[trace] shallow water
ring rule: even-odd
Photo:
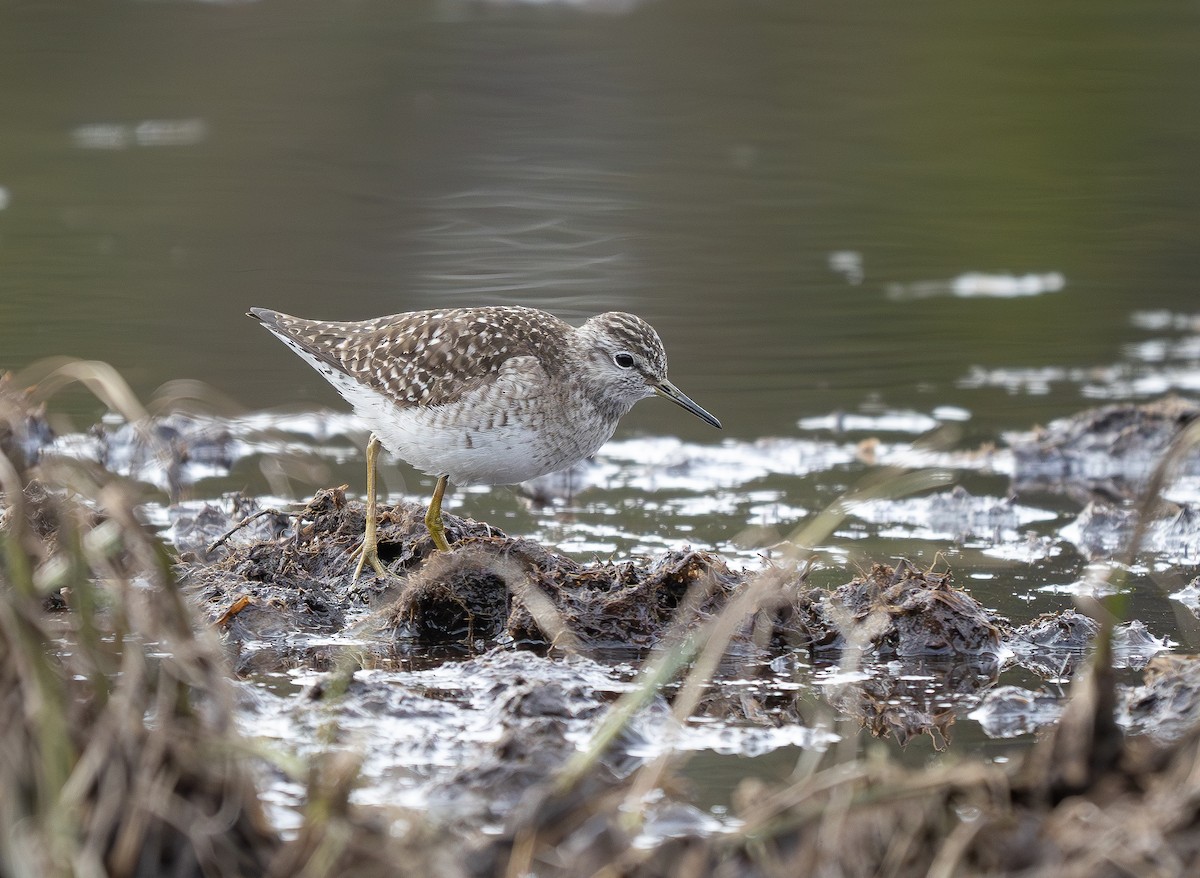
[[[883,464],[940,467],[975,499],[875,500],[855,505],[827,540],[822,584],[841,584],[861,563],[905,557],[919,565],[944,564],[986,605],[1019,620],[1070,604],[1103,559],[1071,529],[1083,506],[1057,493],[1025,493],[1009,504],[1011,471],[1004,454],[971,456],[985,442],[1108,401],[1145,401],[1170,391],[1200,392],[1200,21],[1173,3],[819,8],[790,3],[579,2],[29,4],[6,12],[0,29],[0,370],[66,354],[112,362],[145,400],[167,382],[196,378],[207,387],[163,386],[165,399],[198,393],[239,445],[231,469],[197,473],[192,500],[213,499],[236,489],[277,498],[280,503],[308,496],[318,486],[362,483],[362,427],[326,410],[344,407],[320,378],[241,313],[252,304],[315,317],[354,318],[440,305],[520,302],[575,320],[607,308],[637,311],[665,338],[674,381],[726,424],[717,434],[670,405],[639,405],[567,499],[531,506],[514,489],[456,490],[447,508],[547,542],[579,558],[656,554],[689,542],[754,568],[774,546]],[[1169,594],[1197,573],[1195,543],[1166,546],[1131,573],[1130,616],[1195,653],[1200,644],[1195,617]],[[395,462],[382,477],[392,499],[426,497],[430,482]],[[73,392],[54,405],[86,428],[100,415],[92,398]],[[989,752],[997,745],[966,717],[964,704],[956,744]],[[789,770],[697,761],[700,782],[727,772]],[[942,428],[934,449],[913,445],[923,433]],[[1008,672],[1033,689],[1040,683],[1020,667]],[[1171,499],[1196,503],[1186,482]]]

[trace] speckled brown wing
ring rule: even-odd
[[[253,308],[249,313],[290,344],[344,374],[385,395],[400,407],[430,407],[453,403],[468,392],[495,380],[506,362],[515,357],[536,356],[548,372],[556,371],[556,363],[544,353],[562,349],[563,338],[571,327],[551,315],[534,309],[514,307],[488,307],[411,312],[358,322],[327,322],[294,317],[265,309]]]

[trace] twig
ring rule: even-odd
[[[295,513],[282,513],[272,508],[267,508],[254,513],[246,517],[224,534],[212,543],[206,547],[206,553],[210,554],[226,542],[238,531],[257,519],[267,515],[295,515]]]

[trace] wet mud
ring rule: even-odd
[[[735,572],[711,552],[669,552],[648,565],[631,562],[582,564],[527,540],[511,538],[485,524],[446,515],[447,530],[453,542],[450,553],[436,553],[425,528],[422,508],[412,504],[380,507],[379,553],[391,576],[366,575],[353,582],[354,552],[363,531],[364,505],[346,498],[343,488],[322,491],[284,526],[283,519],[238,503],[234,516],[284,527],[278,536],[266,540],[247,535],[208,547],[224,555],[210,562],[193,553],[181,558],[179,580],[231,643],[269,639],[284,632],[330,634],[344,629],[352,619],[398,642],[429,646],[454,642],[473,649],[503,643],[536,648],[557,647],[584,652],[618,648],[645,651],[657,645],[681,623],[695,627],[727,608],[731,598],[751,578],[769,576],[776,596],[762,614],[748,621],[735,640],[746,645],[802,647],[815,653],[851,647],[879,657],[898,657],[997,654],[1001,650],[1006,622],[992,617],[974,598],[952,584],[950,574],[923,571],[904,561],[896,566],[879,565],[836,590],[809,588],[802,569],[775,568],[765,572]]]

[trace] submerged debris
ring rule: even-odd
[[[970,717],[978,722],[986,734],[992,738],[1012,738],[1035,731],[1058,720],[1063,710],[1062,696],[1043,689],[1032,691],[1017,686],[1007,685],[991,690],[984,696],[977,707],[970,712]]]
[[[1124,726],[1131,730],[1150,734],[1161,740],[1172,741],[1193,733],[1200,723],[1200,658],[1193,656],[1161,656],[1151,659],[1145,666],[1143,685],[1123,690],[1123,697],[1119,715]]]
[[[1088,503],[1073,522],[1061,529],[1062,536],[1075,545],[1081,555],[1089,559],[1106,559],[1114,557],[1127,548],[1138,524],[1139,510],[1127,505],[1115,505],[1102,500]],[[1200,507],[1189,503],[1169,503],[1164,501],[1156,505],[1153,518],[1141,531],[1138,551],[1153,553],[1164,561],[1177,564],[1194,565],[1200,562]]]
[[[974,496],[962,484],[956,484],[952,489],[918,496],[895,499],[872,499],[853,504],[851,511],[856,518],[894,528],[901,527],[915,539],[963,541],[985,539],[991,544],[1004,543],[1014,544],[1026,538],[1025,528],[1031,524],[1055,518],[1055,514],[1017,503],[1014,497]]]
[[[842,713],[856,720],[876,738],[894,738],[902,746],[918,735],[928,735],[937,751],[945,749],[951,738],[951,731],[965,705],[973,703],[981,691],[994,684],[1000,669],[1000,662],[988,654],[974,657],[954,656],[896,660],[857,674],[847,674],[845,680],[823,687],[830,705]]]
[[[1181,430],[1200,417],[1200,405],[1185,398],[1173,396],[1142,405],[1118,404],[1085,411],[1075,416],[1054,421],[1044,428],[1008,437],[1014,456],[1014,480],[1021,488],[1046,487],[1069,491],[1076,489],[1110,498],[1135,498],[1139,496],[1152,472]],[[1200,454],[1193,448],[1185,463],[1184,472],[1200,476]]]
[[[1187,585],[1170,595],[1171,599],[1178,601],[1185,607],[1195,616],[1200,617],[1200,575],[1190,581]]]
[[[1117,667],[1143,668],[1158,654],[1167,651],[1175,644],[1168,638],[1160,638],[1153,635],[1141,621],[1136,619],[1116,626],[1112,632],[1112,642],[1113,664]]]
[[[1016,645],[1057,652],[1066,651],[1081,653],[1090,646],[1100,627],[1095,620],[1072,609],[1063,612],[1043,614],[1026,624],[1018,627],[1013,633],[1012,642]]]

